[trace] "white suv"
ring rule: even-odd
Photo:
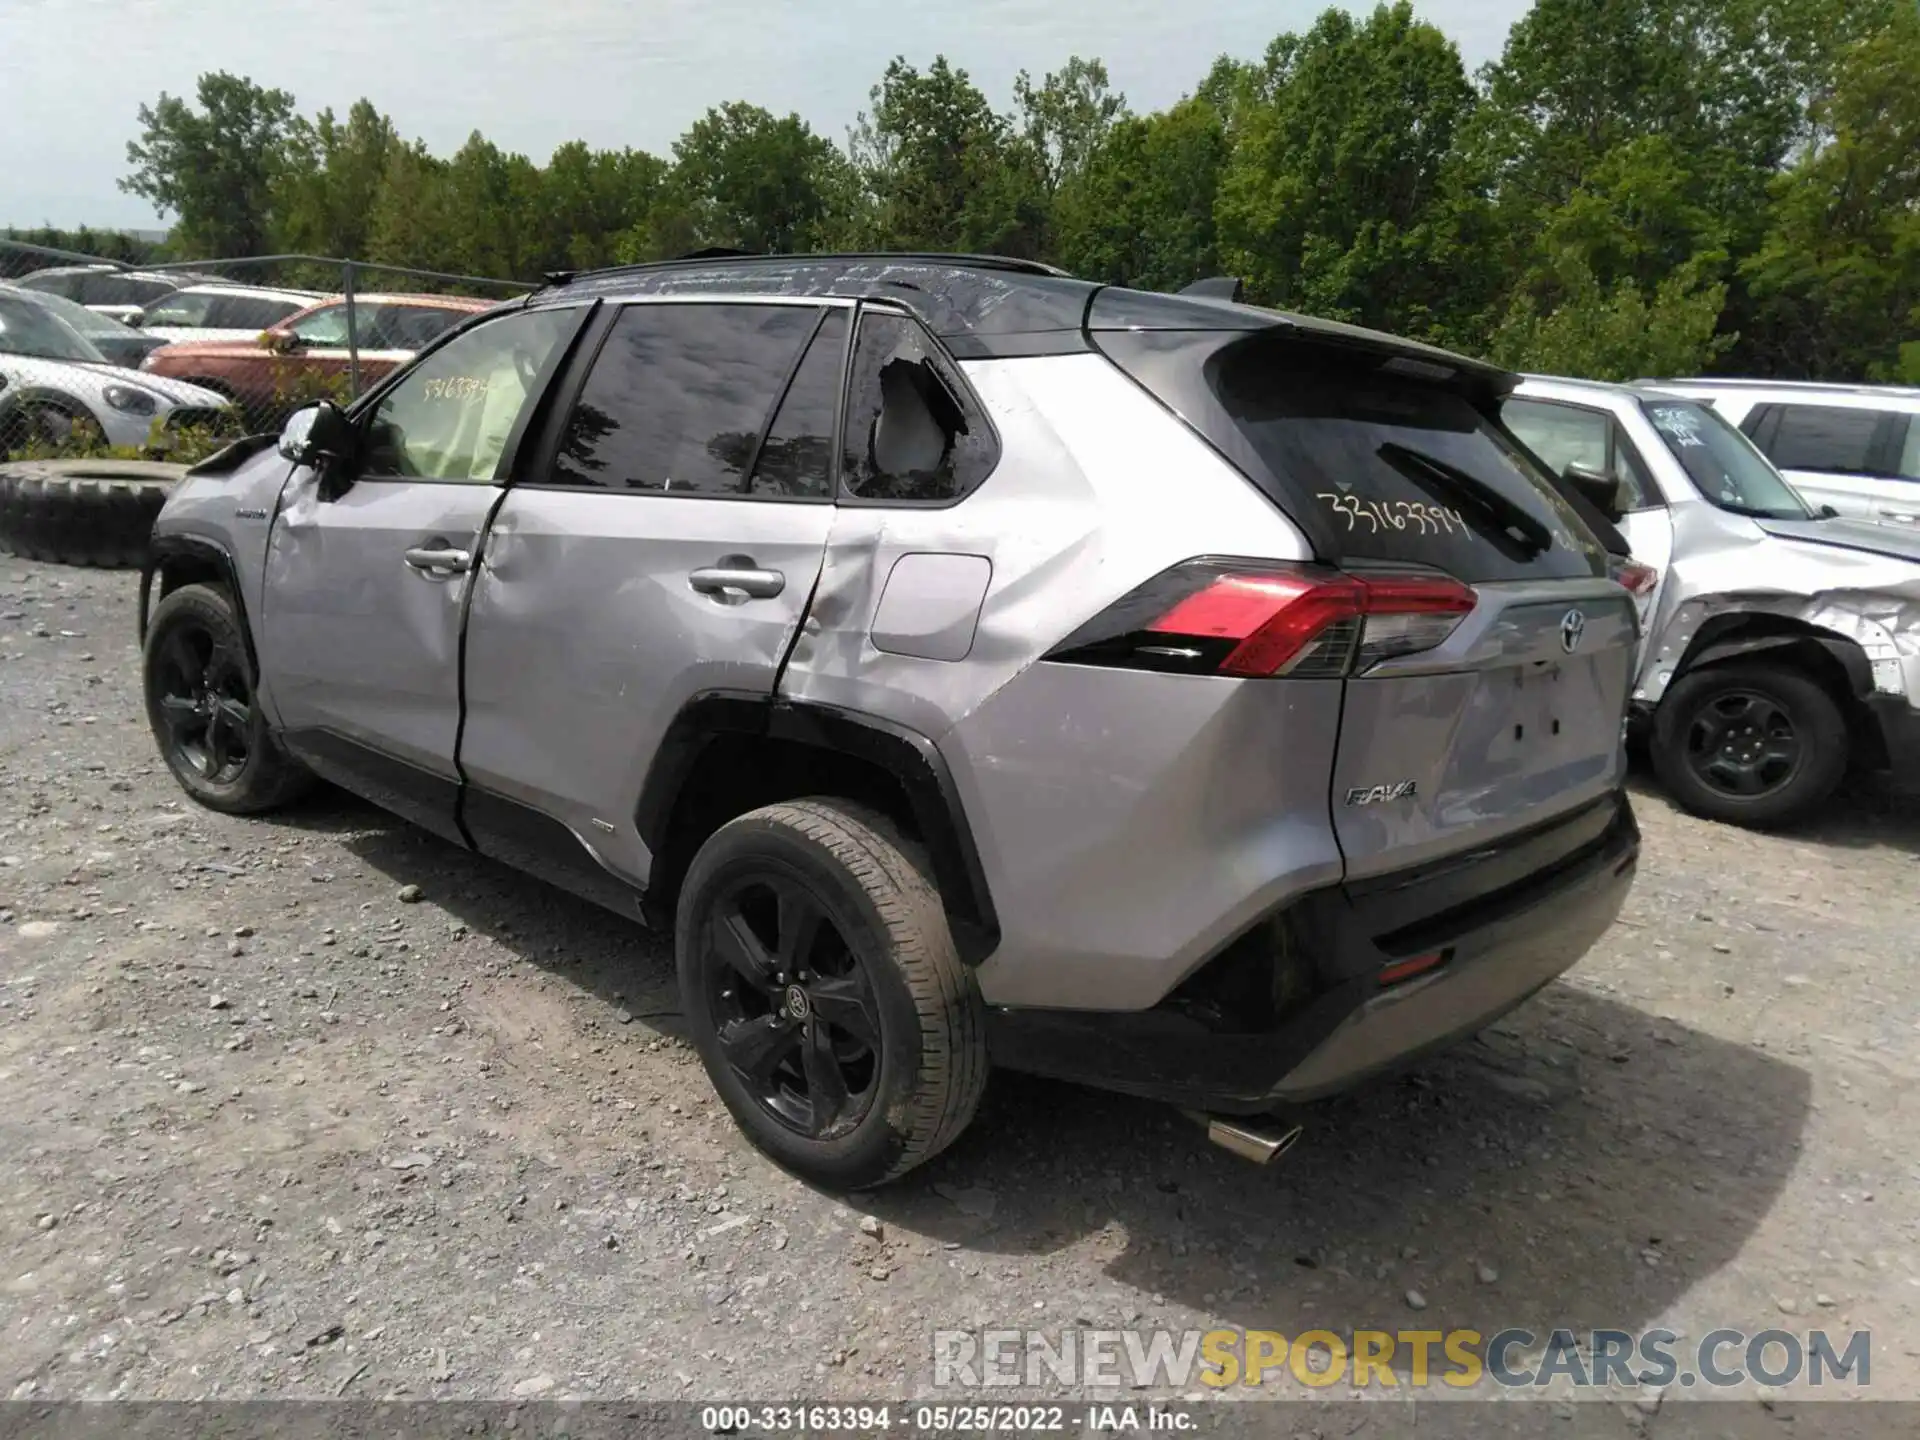
[[[1715,379],[1658,382],[1662,388],[1703,398],[1752,440],[1814,507],[1829,506],[1838,514],[1882,523],[1920,527],[1920,388]]]

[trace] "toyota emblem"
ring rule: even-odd
[[[1564,651],[1570,654],[1577,650],[1584,633],[1585,623],[1584,614],[1578,610],[1569,610],[1563,618],[1560,628],[1561,642]]]

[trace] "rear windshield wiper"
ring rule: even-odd
[[[1422,452],[1391,441],[1381,444],[1376,453],[1418,487],[1436,499],[1452,505],[1510,559],[1527,561],[1552,547],[1552,534],[1546,526],[1494,487],[1455,466]]]

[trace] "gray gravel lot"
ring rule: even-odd
[[[738,1138],[678,1032],[667,941],[331,793],[276,820],[236,821],[191,808],[155,757],[138,698],[133,577],[0,559],[0,1339],[0,1393],[17,1397],[905,1397],[929,1392],[932,1330],[945,1327],[1428,1328],[1668,1327],[1694,1339],[1717,1327],[1872,1329],[1874,1394],[1920,1399],[1920,1174],[1912,1142],[1920,1011],[1920,811],[1864,794],[1806,834],[1770,838],[1700,823],[1643,792],[1644,863],[1625,918],[1586,962],[1480,1041],[1415,1074],[1317,1109],[1302,1145],[1266,1171],[1216,1151],[1170,1110],[1062,1086],[997,1076],[979,1120],[957,1147],[895,1188],[858,1198],[821,1195],[768,1166]]]

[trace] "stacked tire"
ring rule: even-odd
[[[97,460],[45,460],[0,464],[0,551],[27,559],[110,568],[139,567],[146,559],[153,522],[186,466],[161,462]]]

